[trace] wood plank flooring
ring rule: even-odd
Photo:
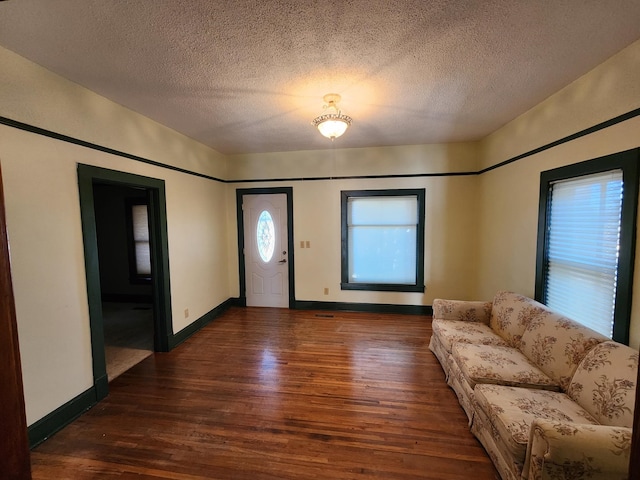
[[[246,308],[232,308],[170,353],[155,353],[110,383],[110,395],[80,418],[32,451],[33,479],[170,479],[175,480],[242,479],[375,479],[398,480],[421,479],[495,479],[499,478],[484,450],[468,430],[467,420],[452,390],[446,386],[440,365],[427,347],[432,328],[429,317],[401,315]]]
[[[153,330],[153,313],[152,304],[103,302],[102,307],[105,349],[106,368],[109,381],[113,380],[136,364],[153,354],[154,345]]]

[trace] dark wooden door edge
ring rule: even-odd
[[[15,306],[13,292],[10,265],[10,260],[6,224],[4,194],[2,184],[2,176],[0,171],[0,309],[0,406],[0,423],[2,430],[0,437],[0,471],[7,480],[20,480],[31,479],[30,456],[28,442],[20,356],[19,349]]]

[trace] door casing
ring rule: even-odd
[[[288,291],[288,253],[290,249],[287,236],[288,226],[288,219],[286,209],[286,194],[270,194],[268,195],[243,195],[243,210],[245,242],[245,248],[246,300],[247,306],[254,306],[284,308],[288,308],[289,304]],[[265,210],[271,215],[275,234],[272,239],[274,249],[270,258],[266,262],[258,250],[258,244],[256,235],[259,218]]]
[[[171,310],[165,187],[163,180],[87,165],[78,164],[78,175],[87,285],[93,364],[94,385],[97,402],[108,395],[108,380],[106,370],[104,335],[96,226],[93,193],[93,185],[97,183],[114,184],[146,189],[148,193],[149,205],[149,224],[151,248],[154,325],[154,351],[169,351],[172,346],[172,325]]]
[[[288,275],[289,297],[289,308],[295,308],[295,285],[294,268],[295,262],[294,258],[293,225],[293,187],[275,187],[271,188],[260,188],[236,189],[237,220],[238,236],[239,281],[239,300],[241,305],[246,306],[246,281],[245,266],[244,223],[242,206],[245,195],[278,194],[285,194],[288,221],[287,234],[289,248],[288,253]]]

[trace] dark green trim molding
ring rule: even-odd
[[[102,315],[102,299],[100,283],[97,237],[93,191],[93,187],[95,183],[115,184],[147,189],[149,201],[149,225],[151,244],[151,255],[153,279],[154,340],[155,351],[168,351],[172,330],[169,269],[165,187],[163,180],[86,165],[78,164],[78,175],[81,215],[90,321],[94,381],[98,401],[108,395],[108,382],[106,372],[103,320]]]
[[[416,292],[425,292],[424,275],[424,250],[425,228],[425,188],[419,189],[350,190],[341,191],[341,290],[379,291]],[[415,196],[417,201],[417,216],[416,247],[415,284],[367,283],[350,283],[349,268],[349,250],[348,203],[350,198],[395,197],[400,196]]]
[[[30,449],[35,447],[50,437],[87,411],[107,395],[108,381],[106,373],[94,381],[95,385],[28,427]],[[219,316],[231,306],[242,306],[239,298],[230,298],[176,334],[170,337],[169,345],[173,348],[183,342],[192,335]]]
[[[100,393],[99,389],[106,389],[107,378],[105,374],[95,385],[28,427],[29,443],[32,449],[59,431],[92,407],[105,396]],[[295,301],[293,308],[303,310],[346,311],[391,313],[402,314],[432,316],[432,306],[353,303],[306,301]],[[170,342],[171,348],[175,348],[223,313],[231,306],[244,306],[241,297],[228,299],[179,332],[172,336]]]
[[[640,108],[639,108],[600,123],[593,126],[544,145],[504,161],[481,170],[476,173],[482,174],[510,164],[525,158],[552,148],[588,135],[633,118],[640,115]]]
[[[169,351],[170,340],[173,333],[172,326],[171,290],[170,281],[168,235],[165,185],[163,180],[148,179],[152,180],[148,186],[149,210],[148,218],[151,248],[152,286],[153,296],[153,308],[155,323],[155,336],[154,340],[156,351]]]
[[[223,183],[253,183],[276,182],[311,181],[332,180],[363,179],[406,178],[458,176],[467,176],[480,175],[552,148],[636,117],[640,115],[640,108],[638,108],[567,136],[478,171],[470,171],[443,173],[404,174],[388,175],[339,176],[335,177],[310,177],[238,180],[226,180],[177,167],[82,140],[4,117],[0,116],[0,124],[47,137],[140,162]]]
[[[547,251],[550,199],[549,195],[551,184],[555,181],[573,178],[621,168],[623,175],[623,194],[616,296],[614,305],[614,317],[613,340],[628,345],[629,340],[635,257],[635,250],[640,171],[640,149],[636,148],[621,152],[541,172],[540,179],[539,211],[537,239],[535,290],[534,298],[542,303],[546,303],[547,263],[548,265]]]
[[[409,305],[387,304],[354,303],[338,302],[306,301],[296,301],[294,305],[294,309],[305,310],[347,311],[352,311],[372,313],[390,313],[414,315],[423,315],[430,316],[434,313],[431,305]]]
[[[172,349],[179,345],[222,314],[231,306],[238,306],[238,298],[230,298],[207,313],[183,329],[173,335],[170,342],[170,349]]]
[[[89,308],[90,329],[93,363],[94,386],[97,385],[98,380],[106,376],[106,368],[101,296],[96,224],[93,194],[93,182],[90,172],[78,166],[80,204],[84,249],[85,269],[87,281],[87,292]]]
[[[211,176],[195,172],[138,156],[82,140],[69,136],[41,128],[28,124],[0,116],[0,124],[43,136],[99,151],[124,158],[159,167],[220,182],[224,182],[224,180]]]
[[[28,427],[28,434],[30,449],[35,447],[50,437],[84,413],[97,403],[97,396],[95,387],[91,387],[71,400]]]
[[[462,172],[438,173],[403,174],[368,175],[341,176],[321,177],[302,177],[280,178],[271,178],[240,180],[226,180],[225,183],[235,184],[240,183],[255,183],[278,182],[313,181],[340,180],[369,179],[411,178],[439,177],[462,176],[474,176],[480,173],[476,171],[460,171]]]

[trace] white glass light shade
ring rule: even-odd
[[[313,125],[316,126],[322,135],[333,140],[334,139],[341,136],[351,124],[352,120],[349,116],[338,113],[336,114],[328,114],[322,115],[314,119]]]

